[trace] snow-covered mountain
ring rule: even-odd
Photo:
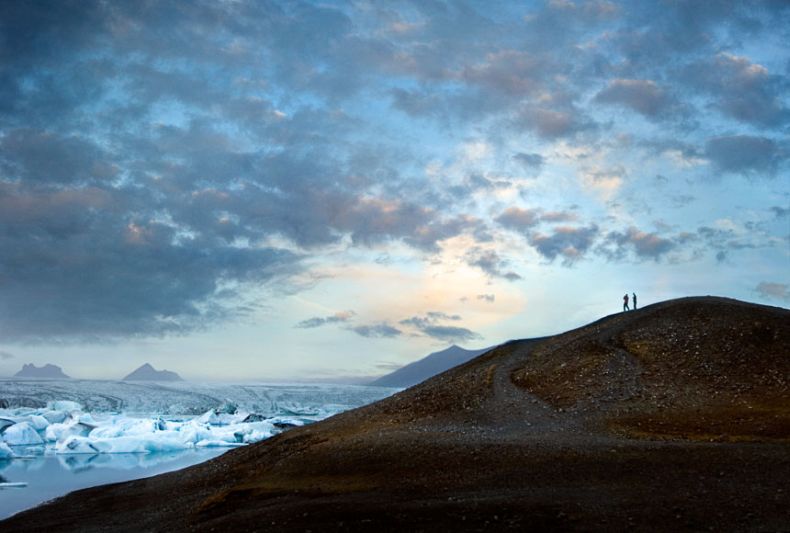
[[[70,377],[64,373],[62,369],[57,365],[47,364],[41,367],[37,367],[33,364],[24,364],[21,370],[14,375],[14,377],[31,378],[63,379],[70,379]]]
[[[182,378],[175,372],[164,370],[157,370],[148,363],[144,364],[122,379],[125,381],[182,381]]]
[[[469,350],[453,345],[444,350],[432,353],[422,359],[409,364],[370,383],[371,386],[392,387],[409,387],[451,368],[466,362],[479,355],[491,349],[491,347],[475,350]]]

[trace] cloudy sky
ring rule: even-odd
[[[567,330],[619,310],[623,293],[637,292],[641,305],[678,296],[710,294],[787,307],[790,302],[790,6],[787,2],[659,1],[442,2],[438,1],[78,1],[0,2],[0,375],[11,375],[25,363],[55,363],[75,377],[118,378],[146,361],[193,379],[321,379],[378,375],[453,343],[474,348]]]

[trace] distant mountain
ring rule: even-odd
[[[34,378],[65,379],[71,379],[70,376],[66,375],[60,367],[52,364],[46,364],[41,367],[37,367],[33,364],[24,364],[21,370],[13,377]]]
[[[125,381],[182,381],[182,378],[175,372],[164,370],[159,371],[153,368],[150,364],[146,363],[122,379]]]
[[[455,345],[444,350],[432,353],[424,358],[405,366],[370,383],[371,386],[394,387],[409,387],[465,362],[491,349],[491,347],[475,350],[468,350]]]

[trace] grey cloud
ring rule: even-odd
[[[427,313],[427,317],[432,320],[448,320],[457,321],[462,319],[459,315],[449,315],[443,312],[430,311]]]
[[[621,259],[625,257],[629,251],[634,253],[638,259],[650,259],[657,260],[670,251],[676,246],[671,240],[663,238],[654,233],[650,233],[644,232],[634,227],[630,227],[624,232],[611,232],[607,234],[604,246],[609,245],[614,245],[614,250],[603,248],[605,254],[611,259]]]
[[[666,91],[652,80],[616,79],[610,82],[607,87],[603,89],[596,95],[595,100],[601,103],[623,105],[649,118],[657,118],[668,113],[674,104],[673,100]]]
[[[485,250],[478,247],[474,247],[465,254],[465,261],[471,266],[475,266],[479,268],[488,275],[492,277],[499,277],[511,281],[516,281],[522,278],[515,272],[506,270],[507,265],[507,261],[501,258],[498,253],[493,250]]]
[[[518,162],[526,168],[531,169],[540,170],[545,163],[545,157],[540,154],[536,153],[528,153],[520,152],[513,155],[513,159]]]
[[[724,113],[740,121],[759,126],[771,127],[780,126],[790,121],[790,110],[784,105],[782,97],[787,88],[786,83],[781,76],[771,75],[764,66],[751,62],[748,58],[719,52],[715,57],[691,64],[682,72],[682,78],[686,83],[704,90],[714,98],[719,109]]]
[[[511,207],[507,209],[495,219],[499,224],[506,228],[523,234],[528,236],[535,227],[542,223],[554,223],[575,221],[578,217],[575,213],[567,211],[551,211],[547,212],[540,208],[524,209],[516,207]]]
[[[521,108],[513,120],[512,126],[519,130],[533,132],[543,139],[550,140],[571,136],[594,127],[594,123],[586,117],[582,111],[572,106],[565,106],[551,107],[532,105],[528,105]]]
[[[381,324],[365,325],[356,326],[350,329],[361,336],[368,338],[393,338],[401,335],[402,331],[385,323],[379,323]]]
[[[774,206],[770,208],[771,210],[774,214],[776,218],[785,218],[789,216],[790,216],[790,208],[785,208],[778,206]]]
[[[532,228],[539,224],[542,211],[539,209],[523,209],[516,207],[510,207],[495,219],[498,223],[507,228],[524,233],[528,232]]]
[[[761,282],[753,289],[764,298],[777,300],[786,302],[790,302],[790,289],[787,284],[772,282]]]
[[[356,315],[356,312],[350,311],[341,311],[326,317],[313,317],[300,322],[294,327],[306,329],[314,328],[329,324],[334,324],[347,322]]]
[[[539,233],[532,233],[528,238],[530,244],[543,256],[550,260],[554,260],[558,256],[562,257],[564,265],[571,265],[583,257],[589,249],[599,232],[598,226],[594,224],[587,227],[569,227],[565,226],[555,228],[549,236]]]
[[[454,326],[449,326],[437,323],[438,320],[460,320],[462,317],[455,315],[449,316],[444,313],[436,312],[430,312],[424,317],[416,316],[406,319],[400,321],[400,325],[412,327],[427,336],[440,340],[450,342],[461,342],[482,339],[480,335],[466,328]]]
[[[482,339],[482,336],[466,328],[450,326],[436,325],[430,325],[422,328],[421,331],[426,335],[435,339],[454,343],[470,341]]]
[[[780,164],[787,157],[782,154],[779,145],[770,138],[745,135],[737,135],[712,138],[707,141],[705,148],[705,155],[713,164],[716,169],[725,173],[735,173],[762,176],[771,176],[775,174]]]
[[[493,294],[481,294],[476,296],[477,300],[483,300],[487,302],[492,303],[495,301],[495,295]]]
[[[11,353],[4,351],[0,351],[0,360],[9,360],[15,358],[15,356]]]
[[[118,168],[109,162],[109,156],[93,143],[83,138],[75,136],[62,137],[51,132],[26,129],[15,129],[7,132],[0,140],[0,167],[7,178],[35,182],[54,182],[58,183],[89,182],[95,180],[111,180],[118,172]]]

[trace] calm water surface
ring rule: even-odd
[[[138,454],[66,455],[32,455],[28,458],[17,458],[10,460],[0,460],[0,487],[5,483],[28,483],[24,488],[0,488],[0,520],[16,513],[76,490],[105,484],[142,478],[184,468],[210,459],[227,452],[229,448],[210,448],[199,450],[190,450],[178,452]]]

